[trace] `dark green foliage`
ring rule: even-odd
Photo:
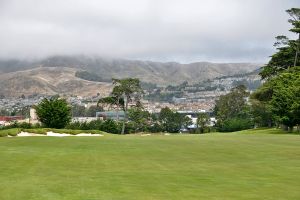
[[[249,105],[246,103],[246,99],[249,95],[249,94],[246,90],[245,86],[241,85],[236,87],[231,90],[231,92],[225,95],[220,96],[220,97],[216,102],[215,109],[214,107],[214,112],[216,116],[217,122],[217,127],[222,131],[226,121],[236,118],[241,118],[249,120],[251,118]]]
[[[134,132],[143,132],[148,131],[148,127],[150,123],[151,125],[151,116],[149,112],[144,110],[140,108],[133,108],[128,110],[128,118],[131,122],[132,128]]]
[[[78,122],[78,121],[70,123],[66,126],[66,129],[79,130],[102,130],[102,126],[103,122],[102,120],[92,120],[94,121],[86,122]]]
[[[70,122],[71,118],[71,109],[65,99],[60,99],[57,97],[53,97],[49,99],[46,98],[41,101],[36,107],[35,105],[36,112],[39,119],[44,126],[50,128],[63,128]]]
[[[90,106],[89,108],[85,108],[85,106],[77,105],[73,105],[72,108],[72,116],[75,117],[94,117],[96,116],[96,112],[100,112],[104,110],[103,109],[101,106]]]
[[[300,62],[298,58],[299,57],[300,39],[300,8],[292,8],[286,11],[291,17],[288,21],[292,26],[291,32],[298,34],[298,40],[291,40],[285,36],[276,36],[277,41],[274,45],[278,51],[272,56],[270,62],[265,66],[260,74],[262,78],[267,80],[251,97],[258,102],[254,102],[252,111],[255,117],[255,120],[260,118],[264,122],[274,120],[279,124],[283,125],[284,128],[289,127],[291,131],[296,124],[299,128],[300,120],[300,71]]]
[[[86,109],[85,116],[88,117],[94,117],[96,116],[96,112],[102,112],[103,110],[104,109],[100,106],[90,106],[90,107]]]
[[[81,117],[85,116],[85,114],[86,110],[84,106],[80,105],[73,105],[71,109],[72,115],[74,117]]]
[[[0,115],[5,116],[9,116],[10,114],[10,112],[4,109],[1,109],[0,111]]]
[[[175,112],[173,112],[170,108],[166,107],[164,108],[162,108],[160,113],[159,116],[159,120],[164,131],[172,133],[177,133],[179,132],[181,128],[185,128],[192,123],[190,118],[183,115],[179,113]]]
[[[82,129],[81,128],[81,123],[78,121],[74,122],[69,123],[65,128],[67,129],[78,130]]]
[[[76,77],[86,80],[90,81],[101,82],[108,82],[112,81],[110,79],[106,79],[101,77],[94,73],[91,73],[87,71],[77,71],[75,74]]]
[[[79,130],[98,130],[105,131],[105,132],[117,134],[120,133],[121,128],[121,124],[119,122],[109,119],[108,119],[104,121],[100,120],[95,120],[88,122],[73,122],[67,125],[66,128],[66,129]]]
[[[113,96],[105,97],[98,100],[98,104],[97,102],[98,107],[102,106],[105,107],[103,106],[108,106],[109,108],[116,107],[119,109],[125,110],[124,109],[124,98],[120,95],[115,95]]]
[[[128,78],[124,79],[113,79],[113,81],[114,87],[110,97],[103,98],[98,101],[98,105],[104,104],[117,107],[117,109],[121,108],[124,112],[124,118],[121,131],[121,135],[125,133],[125,126],[127,122],[127,118],[128,107],[129,103],[133,103],[134,102],[136,107],[142,107],[140,99],[141,99],[141,95],[143,94],[143,91],[140,84],[140,80],[135,78]]]
[[[160,123],[156,122],[152,123],[148,128],[148,131],[154,133],[163,132],[164,131],[163,127]]]
[[[275,76],[279,73],[290,67],[293,67],[295,56],[296,50],[296,45],[295,41],[290,41],[288,46],[281,47],[277,48],[278,52],[277,52],[271,56],[271,59],[267,65],[263,67],[263,69],[260,73],[260,74],[263,79],[267,79]],[[297,62],[297,65],[300,65],[299,59]]]
[[[199,133],[204,133],[205,130],[209,124],[210,120],[210,118],[208,114],[206,113],[199,113],[197,119],[197,128],[196,132]]]
[[[23,129],[35,128],[39,128],[42,126],[38,123],[36,124],[32,124],[25,122],[20,123],[16,122],[15,122],[11,123],[12,124],[6,126],[0,127],[0,130],[4,130],[16,128]]]
[[[253,121],[257,127],[272,127],[274,124],[274,118],[272,114],[271,108],[269,104],[265,102],[254,99],[252,95],[251,100],[251,113],[253,117]]]
[[[224,121],[222,126],[220,128],[219,126],[219,131],[224,132],[231,132],[243,130],[248,129],[250,129],[254,127],[254,125],[251,119],[247,118],[232,118]]]
[[[28,129],[33,127],[32,124],[25,122],[23,122],[19,124],[18,128],[24,128]]]
[[[300,113],[300,67],[295,67],[287,70],[267,82],[257,91],[253,94],[253,98],[258,100],[269,106],[273,116],[275,120],[279,123],[289,127],[292,129],[295,125],[300,125],[300,117],[299,119]]]
[[[102,127],[103,121],[99,120],[94,120],[90,122],[89,122],[88,126],[89,124],[89,129],[92,130],[102,130]]]
[[[106,120],[102,123],[101,128],[101,130],[109,133],[118,134],[120,133],[122,128],[121,124],[116,121],[108,119],[109,120]]]
[[[292,8],[285,11],[290,15],[291,18],[288,21],[292,26],[291,32],[298,34],[298,39],[296,40],[291,40],[287,37],[282,35],[276,37],[276,41],[274,45],[276,48],[277,46],[277,52],[271,56],[271,59],[267,65],[263,67],[263,69],[260,74],[263,79],[268,79],[273,77],[277,75],[281,72],[292,67],[300,66],[300,62],[298,58],[299,57],[300,39],[300,8]]]

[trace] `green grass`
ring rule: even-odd
[[[24,129],[18,128],[14,128],[12,129],[0,130],[0,137],[4,137],[9,135],[11,136],[15,136],[22,131],[32,133],[45,135],[47,132],[51,131],[57,133],[64,133],[68,134],[75,135],[82,133],[100,134],[106,134],[105,132],[97,130],[80,130],[62,129],[42,128],[26,129]]]
[[[300,199],[300,135],[290,134],[267,134],[273,132],[273,130],[255,130],[237,133],[231,133],[195,135],[173,135],[169,136],[157,135],[146,136],[130,135],[125,136],[108,134],[103,137],[66,137],[62,138],[52,137],[0,137],[0,200],[17,200],[21,199],[32,200],[107,200],[129,200],[140,199],[151,200],[170,199],[174,200],[191,199],[231,200],[258,199],[268,200],[275,199]]]
[[[17,128],[12,128],[14,129],[0,130],[0,137],[12,136],[16,136],[17,134],[21,132],[21,129]]]

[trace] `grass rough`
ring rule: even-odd
[[[95,200],[99,199],[130,200],[134,199],[151,200],[170,199],[174,200],[191,199],[220,199],[224,200],[273,199],[300,199],[300,136],[293,134],[273,134],[274,129],[269,130],[265,129],[231,133],[194,135],[153,135],[145,137],[138,135],[108,135],[104,137],[24,137],[0,138],[0,199],[9,200],[21,199],[34,200],[40,199],[55,200],[79,200],[84,199]]]

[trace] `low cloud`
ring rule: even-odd
[[[225,62],[266,62],[274,50],[272,46],[276,35],[286,34],[295,37],[289,33],[288,15],[284,11],[289,8],[298,6],[299,0],[228,0],[224,1],[216,0],[93,0],[87,1],[83,0],[0,0],[0,58],[38,58],[61,54],[79,54],[94,55],[135,59],[147,59],[159,61],[170,61],[187,62],[202,61]]]

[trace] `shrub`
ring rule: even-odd
[[[99,120],[94,120],[90,122],[89,121],[88,127],[89,125],[89,129],[96,130],[101,130],[101,128],[103,121]]]
[[[71,123],[66,126],[66,129],[79,130],[101,130],[101,128],[103,121],[99,120],[92,120],[94,121],[86,122],[77,122],[79,121],[73,122]]]
[[[36,112],[40,121],[41,121],[44,126],[51,128],[63,128],[70,122],[71,118],[71,109],[65,99],[60,99],[57,97],[53,97],[49,99],[46,98],[41,101],[35,108],[36,108]]]
[[[32,125],[31,124],[26,122],[21,122],[23,123],[17,124],[18,129],[19,128],[23,128],[28,129],[32,128]]]
[[[20,130],[22,129],[16,128],[11,128],[13,129],[8,129],[0,130],[0,137],[5,137],[9,135],[10,136],[15,136],[22,131]]]
[[[149,131],[153,133],[163,132],[163,127],[158,123],[155,123],[151,124],[148,128]]]
[[[113,120],[109,119],[107,120],[106,120],[102,123],[101,128],[100,130],[110,133],[118,134],[121,133],[121,124]]]
[[[31,129],[22,129],[22,131],[36,134],[41,134],[45,135],[50,129],[44,128],[35,128]]]
[[[4,137],[8,136],[7,130],[0,130],[0,137]]]
[[[230,132],[243,130],[253,128],[254,126],[252,120],[245,118],[246,119],[240,118],[234,118],[224,121],[224,122],[223,126],[219,128],[219,131],[224,132]]]
[[[81,129],[81,123],[77,121],[75,122],[69,123],[66,127],[66,129],[71,129],[76,130],[77,128],[77,130]]]

